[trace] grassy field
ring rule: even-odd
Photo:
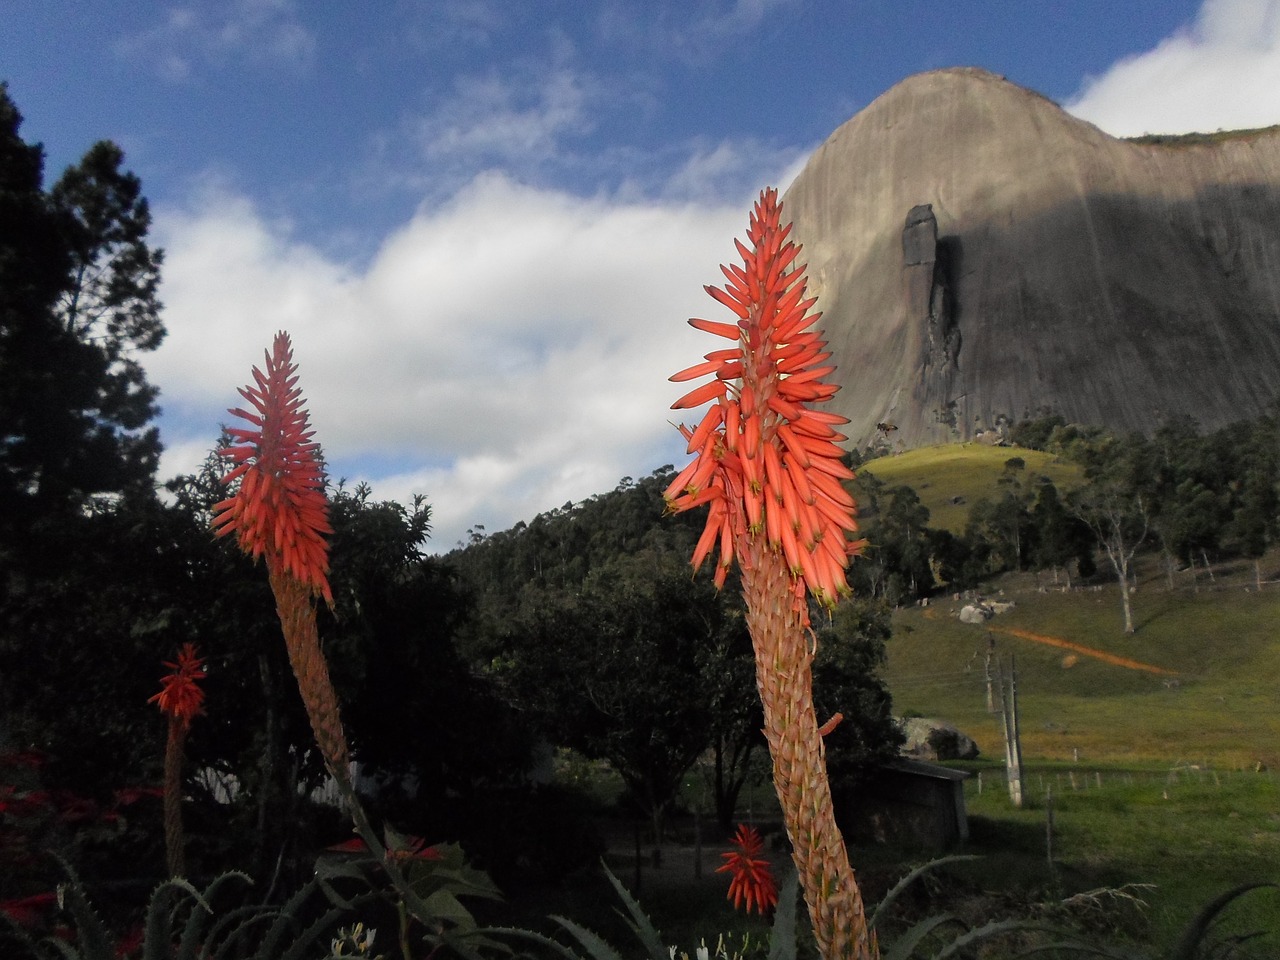
[[[1067,489],[1079,482],[1081,475],[1079,467],[1046,453],[1018,448],[966,443],[921,448],[869,461],[858,468],[859,474],[870,474],[889,488],[903,484],[910,485],[930,512],[930,526],[958,533],[963,532],[970,504],[983,497],[996,493],[996,482],[1005,470],[1006,462],[1014,458],[1021,458],[1026,464],[1022,474],[1025,479],[1046,475],[1061,489]]]
[[[984,586],[987,597],[1012,602],[1014,607],[981,625],[961,624],[957,615],[966,598],[948,597],[896,612],[885,673],[898,713],[940,717],[975,738],[985,759],[971,766],[987,786],[979,795],[977,777],[967,787],[975,835],[970,847],[1001,864],[1001,869],[1040,891],[1133,883],[1153,884],[1142,896],[1150,906],[1132,921],[1141,938],[1164,948],[1203,903],[1239,883],[1280,878],[1280,730],[1280,551],[1262,561],[1263,589],[1257,590],[1252,564],[1230,562],[1215,568],[1212,581],[1203,572],[1180,571],[1171,586],[1157,556],[1140,557],[1134,604],[1136,632],[1123,635],[1118,586],[1103,579],[1069,591],[1047,575],[1011,574]],[[933,517],[931,525],[962,530],[968,505],[992,490],[1009,457],[1023,457],[1027,475],[1045,474],[1064,487],[1080,476],[1070,466],[1035,452],[970,445],[924,449],[867,464],[863,469],[889,484],[905,483],[916,489]],[[1012,808],[1003,783],[1001,730],[987,705],[987,654],[1007,672],[1016,659],[1028,806]],[[1254,946],[1256,956],[1280,956],[1280,896],[1261,890],[1241,899],[1228,912],[1226,930],[1269,929],[1274,933]],[[1045,862],[1046,794],[1055,796],[1055,868]]]
[[[1020,810],[1011,806],[999,768],[984,769],[982,794],[975,779],[968,784],[966,797],[974,838],[969,849],[986,854],[987,863],[1025,889],[1035,890],[1044,902],[1083,890],[1126,887],[1144,903],[1140,908],[1112,898],[1108,923],[1117,943],[1123,937],[1150,946],[1163,956],[1197,912],[1217,895],[1250,881],[1280,882],[1280,784],[1271,772],[1229,772],[1184,766],[1170,769],[1100,765],[1045,765],[1032,763],[1025,778],[1030,801]],[[1218,939],[1260,930],[1267,931],[1243,956],[1280,957],[1280,890],[1263,889],[1244,895],[1224,912],[1213,936]],[[1053,864],[1048,863],[1047,791],[1053,792]],[[1086,912],[1076,919],[1100,921],[1104,915]]]
[[[1158,574],[1147,578],[1133,598],[1138,627],[1134,635],[1123,635],[1117,586],[1040,593],[1030,577],[1007,578],[995,588],[1016,606],[982,625],[964,624],[956,616],[964,600],[947,600],[896,612],[885,674],[899,712],[944,717],[967,731],[988,755],[1000,751],[1000,731],[987,709],[985,672],[988,653],[1007,670],[1017,660],[1024,753],[1047,760],[1086,759],[1113,762],[1206,762],[1225,768],[1280,767],[1280,640],[1274,626],[1280,622],[1280,584],[1257,591],[1239,583],[1193,593],[1182,589],[1168,590]],[[1117,665],[1092,656],[1026,638],[1027,633],[1060,640],[1166,671],[1161,673]]]

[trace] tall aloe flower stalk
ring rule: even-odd
[[[824,958],[875,957],[878,952],[866,926],[862,900],[833,811],[822,737],[813,702],[811,667],[817,643],[809,619],[809,596],[828,607],[848,591],[845,570],[865,542],[850,538],[857,531],[854,502],[841,483],[854,475],[842,462],[837,427],[848,420],[810,406],[830,399],[839,387],[823,382],[835,369],[815,324],[814,299],[806,297],[805,266],[795,264],[801,248],[789,240],[776,190],[764,190],[750,217],[746,244],[735,240],[743,265],[721,266],[728,285],[705,290],[736,315],[736,323],[691,318],[690,325],[732,343],[670,378],[677,382],[712,377],[673,404],[674,410],[712,404],[696,427],[680,426],[694,459],[674,480],[664,495],[671,512],[709,504],[708,521],[692,557],[695,569],[718,548],[715,582],[722,586],[735,558],[739,562],[775,783],[819,950]]]
[[[168,732],[164,764],[163,801],[167,867],[172,877],[185,875],[185,843],[181,807],[182,793],[181,784],[185,742],[192,720],[203,711],[204,693],[197,683],[205,677],[204,662],[193,643],[185,643],[180,649],[174,662],[163,662],[172,671],[161,678],[162,690],[147,700],[155,702],[168,719]]]
[[[327,536],[334,533],[328,519],[324,466],[319,445],[313,441],[288,334],[280,331],[265,359],[265,372],[252,368],[253,384],[238,390],[253,408],[229,411],[251,425],[227,429],[230,437],[240,442],[219,452],[235,465],[222,480],[227,485],[238,483],[233,495],[214,506],[213,528],[219,536],[235,533],[240,547],[253,558],[264,558],[288,653],[316,741],[365,846],[382,867],[398,895],[403,934],[410,914],[438,939],[475,926],[465,908],[452,899],[449,883],[426,899],[410,883],[403,868],[408,862],[433,859],[389,829],[384,843],[373,828],[355,790],[349,771],[349,750],[340,718],[338,700],[318,638],[314,601],[321,598],[332,606]],[[465,877],[458,888],[481,893],[482,887]]]
[[[341,722],[338,703],[318,637],[314,598],[333,603],[328,577],[328,504],[324,493],[325,473],[319,445],[313,439],[288,335],[280,331],[265,358],[265,372],[252,368],[253,384],[238,390],[253,411],[237,408],[228,411],[252,425],[226,430],[239,444],[219,451],[236,465],[223,478],[224,485],[240,481],[233,495],[215,505],[213,528],[219,536],[235,533],[240,547],[253,558],[264,558],[291,664],[316,740],[331,774],[344,787],[349,787],[349,750]]]

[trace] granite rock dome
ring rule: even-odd
[[[1209,429],[1262,413],[1280,390],[1280,128],[1217,135],[1119,140],[1068,114],[1050,100],[979,69],[958,68],[914,75],[891,89],[842,126],[817,150],[784,196],[784,216],[793,219],[843,388],[829,407],[849,417],[851,445],[883,440],[909,447],[968,438],[1044,411],[1118,430],[1150,430],[1174,415],[1188,414]]]

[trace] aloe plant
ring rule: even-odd
[[[408,907],[395,886],[388,887],[380,860],[370,858],[346,861],[321,860],[313,878],[281,905],[252,902],[252,879],[234,870],[218,876],[201,891],[182,877],[164,880],[151,894],[142,923],[142,936],[138,960],[313,960],[326,954],[335,938],[376,906],[391,904],[398,918],[397,943],[402,960],[424,957],[446,946],[469,958],[498,948],[497,942],[483,936],[461,899],[466,896],[495,898],[499,895],[486,875],[467,865],[461,849],[450,844],[431,848],[431,857],[411,859],[402,877],[414,890],[415,903]],[[59,906],[74,934],[74,940],[34,936],[1,912],[0,918],[9,928],[9,940],[31,960],[121,960],[119,943],[92,903],[71,867],[63,864],[69,879],[59,887]]]

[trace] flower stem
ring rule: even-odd
[[[773,763],[773,777],[820,955],[826,960],[849,958],[868,960],[879,955],[867,929],[864,907],[842,836],[836,824],[823,746],[813,701],[811,631],[794,605],[790,571],[784,558],[755,538],[742,562],[742,579],[749,628],[755,652],[758,686],[765,713],[765,731]]]
[[[340,718],[338,700],[319,641],[315,612],[310,587],[268,560],[270,586],[276,599],[277,609],[292,669],[295,675],[314,735],[331,775],[342,784],[350,785],[349,750]]]
[[[180,717],[170,717],[164,763],[163,805],[167,868],[171,877],[177,878],[185,875],[185,842],[182,812],[182,775],[185,742],[188,723]]]

